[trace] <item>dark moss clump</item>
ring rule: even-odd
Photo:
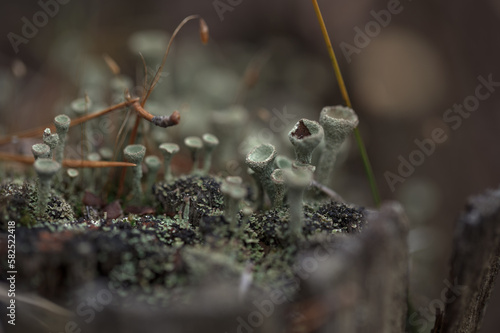
[[[363,226],[365,221],[363,217],[364,208],[357,208],[341,203],[331,201],[331,202],[322,205],[315,209],[309,208],[306,212],[306,214],[310,223],[306,223],[306,228],[312,228],[310,231],[304,230],[306,234],[311,234],[318,231],[351,233],[360,232]]]
[[[331,201],[318,207],[313,207],[306,205],[304,208],[304,220],[303,233],[305,237],[322,232],[329,234],[334,233],[351,233],[360,231],[364,223],[362,210],[357,209],[344,204]],[[277,210],[271,210],[254,214],[250,219],[249,224],[251,229],[255,231],[259,240],[268,246],[273,246],[277,245],[284,247],[289,246],[287,234],[289,222],[288,209],[279,209]]]
[[[207,176],[190,176],[180,178],[174,184],[158,183],[153,188],[153,192],[156,198],[163,208],[166,214],[171,217],[178,215],[188,219],[190,224],[198,226],[199,222],[202,217],[212,215],[214,211],[223,209],[223,196],[220,190],[220,186],[221,182],[215,178]]]
[[[8,221],[14,221],[26,226],[31,225],[35,222],[33,214],[33,206],[36,200],[33,186],[26,182],[20,184],[8,181],[1,184],[0,187],[0,230],[3,231],[7,230],[7,225]]]
[[[84,221],[61,224],[41,223],[32,228],[18,228],[17,241],[17,260],[23,265],[23,270],[19,275],[19,290],[35,291],[39,294],[50,299],[64,301],[64,297],[83,285],[100,278],[106,279],[110,289],[122,296],[136,293],[149,294],[162,290],[162,294],[151,298],[165,301],[169,297],[168,290],[182,286],[188,282],[188,268],[181,257],[179,250],[186,245],[192,245],[198,242],[195,232],[180,226],[170,220],[142,217],[133,228],[126,220],[97,226]]]
[[[70,221],[74,220],[74,213],[70,205],[61,197],[57,195],[52,194],[47,205],[48,218],[52,221],[60,221],[64,220],[66,221]]]

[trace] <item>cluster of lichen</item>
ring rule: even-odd
[[[199,136],[187,135],[182,142],[191,155],[192,167],[181,172],[174,172],[174,158],[181,150],[181,145],[165,138],[165,133],[152,130],[151,136],[144,140],[148,132],[143,130],[133,142],[145,143],[127,145],[116,155],[136,165],[129,169],[130,177],[125,177],[125,188],[131,190],[121,197],[128,206],[152,205],[158,208],[156,216],[138,216],[131,214],[127,218],[109,219],[101,212],[92,215],[87,209],[85,220],[74,221],[74,212],[61,196],[73,203],[82,201],[74,194],[80,189],[96,189],[111,179],[109,170],[92,172],[88,169],[81,172],[70,167],[63,174],[62,168],[71,120],[68,115],[61,114],[54,118],[55,134],[48,128],[43,132],[43,142],[33,145],[34,169],[39,177],[35,186],[14,187],[8,184],[0,188],[0,206],[3,220],[14,219],[21,222],[37,220],[32,230],[38,237],[41,232],[61,233],[69,230],[74,237],[67,258],[63,254],[63,266],[95,253],[97,260],[93,269],[81,274],[90,280],[101,274],[109,279],[109,286],[122,297],[139,290],[148,294],[147,302],[165,305],[180,300],[171,289],[188,293],[185,287],[203,280],[207,273],[238,278],[249,261],[253,264],[255,284],[276,285],[286,276],[293,276],[292,262],[305,237],[313,240],[316,234],[346,233],[359,231],[363,224],[361,211],[343,204],[318,200],[317,192],[311,189],[313,178],[327,186],[339,147],[358,122],[356,114],[348,107],[324,107],[318,122],[302,118],[290,131],[288,137],[295,151],[295,161],[278,153],[272,144],[262,144],[255,147],[245,156],[249,176],[256,181],[249,186],[242,177],[210,175],[212,167],[225,161],[238,141],[249,118],[249,112],[240,105],[211,113],[213,129],[221,139],[209,133]],[[104,144],[99,146],[80,141],[83,155],[92,161],[116,159],[110,147],[113,140],[108,138]],[[113,98],[124,102],[123,91],[132,88],[127,76],[119,75],[112,79]],[[86,116],[92,108],[89,98],[81,98],[70,103],[69,112],[78,117]],[[314,151],[324,140],[324,146],[317,168],[312,164]],[[83,139],[92,136],[92,125],[81,129]],[[163,156],[163,179],[159,181],[162,161],[158,156]],[[15,211],[11,207],[21,206],[26,208]],[[88,249],[83,255],[77,249]]]

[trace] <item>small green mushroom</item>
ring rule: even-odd
[[[219,141],[217,137],[215,135],[209,134],[208,133],[203,135],[204,151],[205,149],[204,155],[203,174],[207,174],[209,173],[212,162],[212,158],[214,149],[219,145]]]
[[[36,144],[32,145],[32,152],[34,156],[35,160],[36,160],[39,158],[50,158],[51,151],[49,146],[47,144],[43,144],[39,143],[40,144]]]
[[[38,196],[38,216],[43,217],[49,200],[49,196],[51,188],[51,182],[53,177],[59,170],[61,166],[58,162],[52,160],[47,158],[39,158],[34,162],[34,167],[39,179]]]
[[[271,179],[271,174],[274,169],[274,161],[277,155],[276,150],[274,146],[270,144],[262,144],[257,146],[248,153],[246,157],[246,162],[247,166],[255,172],[255,175],[259,180],[270,199],[273,203],[275,200],[275,186]]]
[[[359,123],[356,113],[350,108],[343,106],[332,106],[330,107],[326,107],[321,111],[319,123],[322,125],[325,135],[325,148],[321,155],[318,167],[318,173],[317,178],[320,183],[324,185],[328,185],[330,180],[331,173],[333,169],[340,147],[347,137]]]
[[[51,132],[50,128],[46,128],[44,131],[43,135],[43,139],[44,143],[50,147],[50,153],[49,157],[51,158],[53,157],[53,153],[56,148],[58,145],[59,140],[59,136],[56,134],[51,134]]]
[[[125,159],[129,162],[137,165],[133,169],[133,178],[132,193],[133,201],[137,203],[141,201],[142,197],[141,179],[143,174],[142,171],[142,162],[144,158],[146,151],[145,146],[138,144],[133,144],[125,147],[123,151]]]
[[[199,137],[193,136],[189,136],[184,139],[184,142],[191,152],[192,156],[193,164],[192,173],[195,173],[200,169],[198,168],[199,164],[199,154],[201,150],[203,147],[203,142]]]
[[[301,119],[296,124],[293,129],[289,132],[288,137],[294,147],[297,162],[303,164],[311,164],[312,156],[313,152],[323,139],[324,133],[322,126],[318,122],[306,119]]]
[[[169,183],[172,182],[173,178],[171,171],[171,161],[174,155],[178,153],[180,149],[180,148],[177,144],[173,143],[164,143],[159,146],[159,148],[162,153],[164,157],[164,176],[165,182]]]
[[[58,137],[58,144],[56,148],[55,159],[58,163],[62,163],[64,155],[64,150],[66,142],[66,137],[70,127],[71,119],[66,115],[62,114],[54,117],[54,123]]]

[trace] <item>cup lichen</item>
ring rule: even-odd
[[[70,127],[71,119],[66,115],[62,114],[54,117],[54,123],[58,137],[58,144],[56,148],[55,157],[56,161],[61,164],[64,156],[64,150],[66,142],[66,137]]]
[[[52,158],[54,153],[54,151],[58,145],[59,140],[59,136],[56,134],[52,134],[50,128],[46,128],[44,131],[43,136],[43,140],[45,144],[49,146],[50,150],[50,158]]]
[[[288,134],[288,138],[294,147],[296,159],[296,162],[303,164],[311,164],[313,152],[323,139],[324,133],[322,126],[318,122],[306,119],[300,119]]]
[[[39,179],[38,194],[38,210],[37,214],[40,218],[44,216],[49,198],[51,187],[51,182],[53,177],[60,169],[61,165],[57,162],[51,159],[47,158],[39,158],[34,162],[34,167]]]
[[[212,134],[207,133],[202,136],[202,138],[204,146],[204,157],[203,170],[203,174],[207,174],[209,173],[212,162],[213,152],[215,148],[219,145],[219,141],[217,137],[216,136]]]
[[[39,158],[50,158],[51,151],[49,146],[43,143],[33,144],[31,150],[34,156],[35,160],[36,160]]]
[[[257,146],[248,153],[246,157],[246,162],[247,166],[255,172],[255,175],[259,181],[272,202],[276,201],[275,200],[275,186],[271,179],[271,174],[274,169],[274,162],[277,155],[276,149],[273,145],[269,144],[262,144]]]
[[[173,180],[173,176],[171,170],[171,161],[174,155],[178,153],[180,149],[179,145],[178,145],[174,143],[164,143],[159,146],[159,148],[164,158],[164,179],[166,183],[171,183]]]
[[[324,129],[325,141],[325,148],[321,155],[318,167],[317,178],[319,182],[325,185],[329,184],[331,173],[335,163],[340,147],[347,137],[357,126],[359,122],[357,115],[351,108],[343,106],[329,106],[322,109],[319,122]]]
[[[142,174],[142,162],[144,158],[146,151],[145,146],[138,144],[133,144],[125,147],[123,151],[125,159],[130,162],[137,165],[133,168],[132,193],[132,201],[136,203],[142,201],[142,189],[141,184]]]
[[[202,139],[196,136],[189,136],[184,139],[184,143],[189,149],[191,153],[193,164],[192,170],[191,172],[196,174],[199,170],[199,157],[201,150],[203,147],[203,143]]]

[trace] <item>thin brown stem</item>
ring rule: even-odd
[[[112,106],[106,109],[71,120],[70,127],[76,126],[80,124],[99,117],[116,110],[127,107],[134,103],[139,101],[139,98],[134,98],[118,104]],[[46,128],[50,128],[52,132],[56,130],[53,124],[44,126],[9,135],[2,138],[0,138],[0,145],[5,144],[11,142],[15,138],[28,138],[33,137],[42,136],[43,132]]]
[[[62,163],[63,167],[72,168],[96,168],[119,167],[128,167],[135,166],[135,164],[127,162],[107,161],[99,161],[77,160],[65,159]],[[33,164],[35,160],[34,157],[14,154],[0,152],[0,160],[11,161],[26,164]]]

